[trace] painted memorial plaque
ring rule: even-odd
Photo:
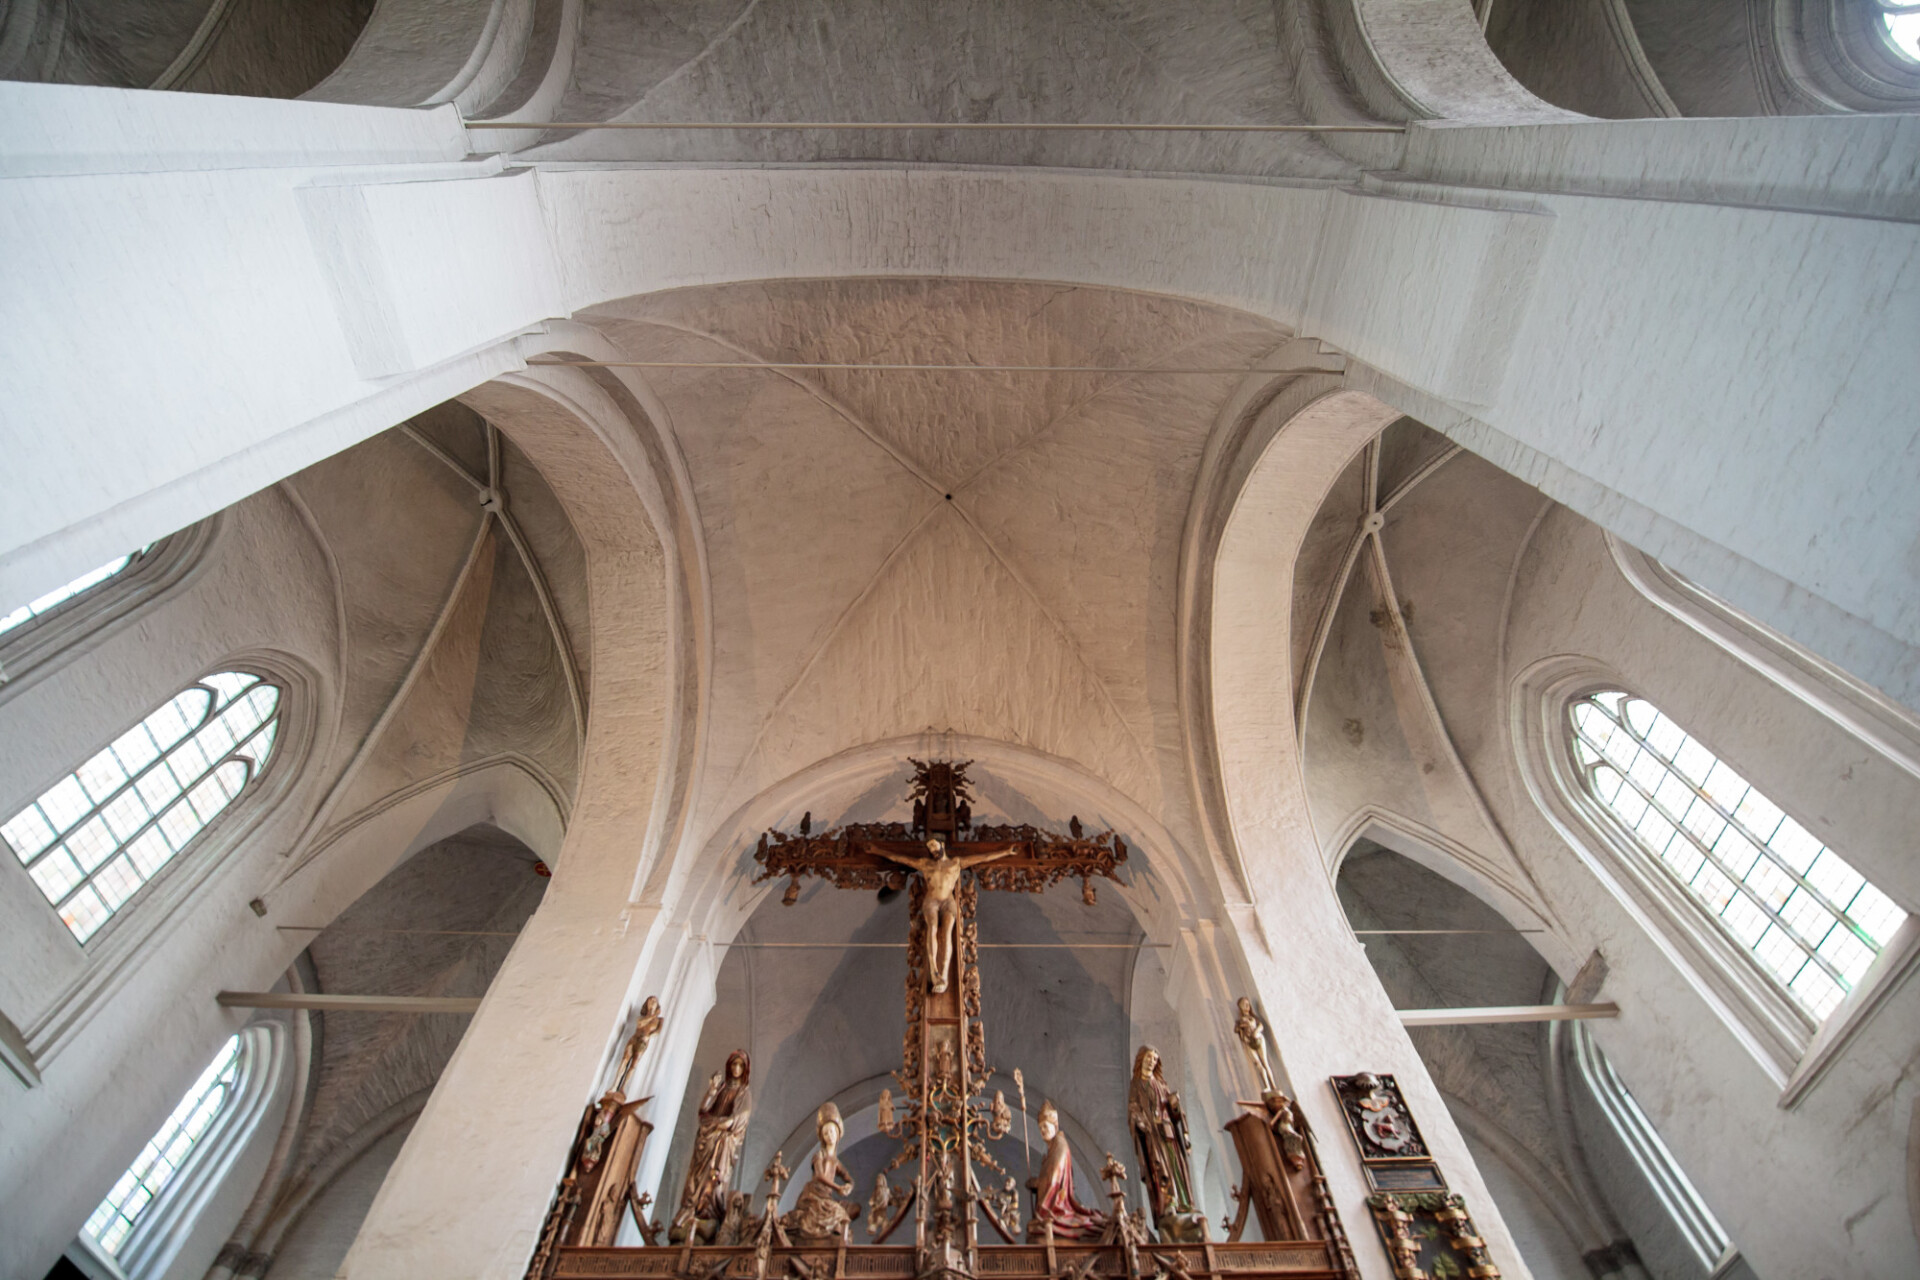
[[[1500,1275],[1459,1194],[1443,1192],[1403,1193],[1377,1192],[1367,1201],[1388,1253],[1397,1280],[1498,1280]]]

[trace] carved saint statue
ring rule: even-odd
[[[823,1243],[845,1241],[850,1244],[849,1227],[861,1208],[841,1198],[853,1194],[854,1185],[837,1157],[837,1147],[845,1128],[836,1104],[827,1101],[818,1111],[816,1125],[819,1146],[812,1160],[811,1176],[800,1192],[794,1208],[782,1220],[782,1228],[799,1241]]]
[[[894,1193],[884,1171],[876,1174],[875,1184],[867,1205],[868,1218],[867,1231],[870,1236],[878,1236],[888,1225],[888,1211],[894,1202]]]
[[[1128,1119],[1141,1159],[1141,1177],[1147,1188],[1155,1225],[1162,1238],[1171,1241],[1197,1240],[1204,1220],[1194,1204],[1188,1154],[1190,1148],[1186,1120],[1178,1094],[1165,1083],[1157,1050],[1144,1045],[1137,1054],[1128,1097]]]
[[[1276,1090],[1264,1093],[1262,1099],[1268,1125],[1279,1142],[1287,1165],[1295,1171],[1304,1170],[1307,1164],[1305,1139],[1299,1128],[1292,1100]]]
[[[879,1130],[890,1135],[895,1133],[896,1120],[891,1090],[883,1088],[877,1104],[877,1126]]]
[[[1263,1025],[1254,1012],[1250,999],[1242,996],[1238,1002],[1238,1016],[1234,1025],[1235,1032],[1252,1059],[1256,1073],[1258,1087],[1262,1096],[1278,1090],[1268,1054]]]
[[[1075,1199],[1072,1156],[1067,1140],[1061,1131],[1058,1112],[1050,1100],[1040,1109],[1037,1124],[1046,1147],[1041,1172],[1028,1182],[1033,1194],[1033,1210],[1027,1225],[1028,1243],[1044,1241],[1049,1225],[1056,1240],[1082,1240],[1099,1238],[1108,1223],[1105,1216],[1083,1206]]]
[[[622,1053],[615,1081],[611,1088],[615,1091],[624,1094],[629,1079],[639,1060],[663,1025],[658,996],[649,996],[643,1003],[631,1035]]]
[[[1002,1090],[996,1090],[991,1104],[989,1124],[987,1130],[989,1138],[996,1140],[1004,1137],[1011,1128],[1012,1112]]]
[[[931,991],[937,994],[945,991],[948,984],[948,971],[953,957],[958,914],[956,895],[962,872],[970,867],[1010,856],[1014,850],[964,856],[950,856],[942,839],[930,838],[926,843],[930,856],[920,858],[886,853],[888,859],[921,874],[925,882],[922,911],[926,927],[926,957]]]
[[[735,1050],[728,1058],[723,1072],[714,1073],[698,1109],[696,1134],[680,1205],[673,1222],[670,1239],[678,1244],[701,1232],[700,1223],[707,1223],[704,1233],[709,1235],[727,1212],[729,1186],[751,1113],[750,1058],[744,1050]]]
[[[1017,1236],[1023,1231],[1019,1215],[1019,1199],[1015,1179],[1010,1175],[1005,1178],[1003,1189],[999,1193],[987,1192],[994,1202],[994,1211],[1009,1236]]]

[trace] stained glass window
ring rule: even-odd
[[[208,1132],[231,1097],[238,1073],[240,1039],[236,1034],[226,1044],[85,1224],[86,1233],[109,1253],[117,1253],[144,1212],[185,1164],[189,1153]]]
[[[277,734],[279,689],[252,673],[224,672],[205,677],[170,700],[0,826],[0,833],[77,939],[84,943],[131,897],[260,775],[271,754]]]
[[[1906,912],[1649,702],[1616,690],[1576,699],[1570,709],[1574,753],[1587,787],[1786,989],[1817,1018],[1824,1018],[1844,998],[1906,917]]]
[[[121,556],[0,617],[0,635],[55,608],[76,596],[122,572],[150,548],[143,548],[139,551]]]
[[[1920,61],[1920,0],[1876,0],[1889,44],[1900,54],[1909,59]]]

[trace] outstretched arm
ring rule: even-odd
[[[963,869],[976,865],[1012,856],[1015,850],[1010,849],[999,852],[961,856],[949,856],[947,861]]]
[[[875,849],[873,853],[886,860],[908,868],[916,872],[923,871],[925,867],[932,864],[935,860],[927,857],[897,854]]]

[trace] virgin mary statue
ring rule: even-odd
[[[1165,1082],[1158,1053],[1152,1046],[1142,1046],[1137,1055],[1128,1096],[1128,1118],[1141,1159],[1141,1177],[1148,1190],[1156,1229],[1163,1240],[1174,1242],[1197,1242],[1203,1238],[1204,1218],[1194,1204],[1188,1154],[1189,1146],[1185,1114],[1178,1095]]]
[[[744,1139],[751,1112],[750,1059],[744,1050],[736,1050],[729,1055],[723,1072],[713,1074],[698,1110],[697,1127],[681,1202],[670,1229],[670,1239],[678,1244],[692,1238],[708,1238],[725,1215],[734,1166]]]

